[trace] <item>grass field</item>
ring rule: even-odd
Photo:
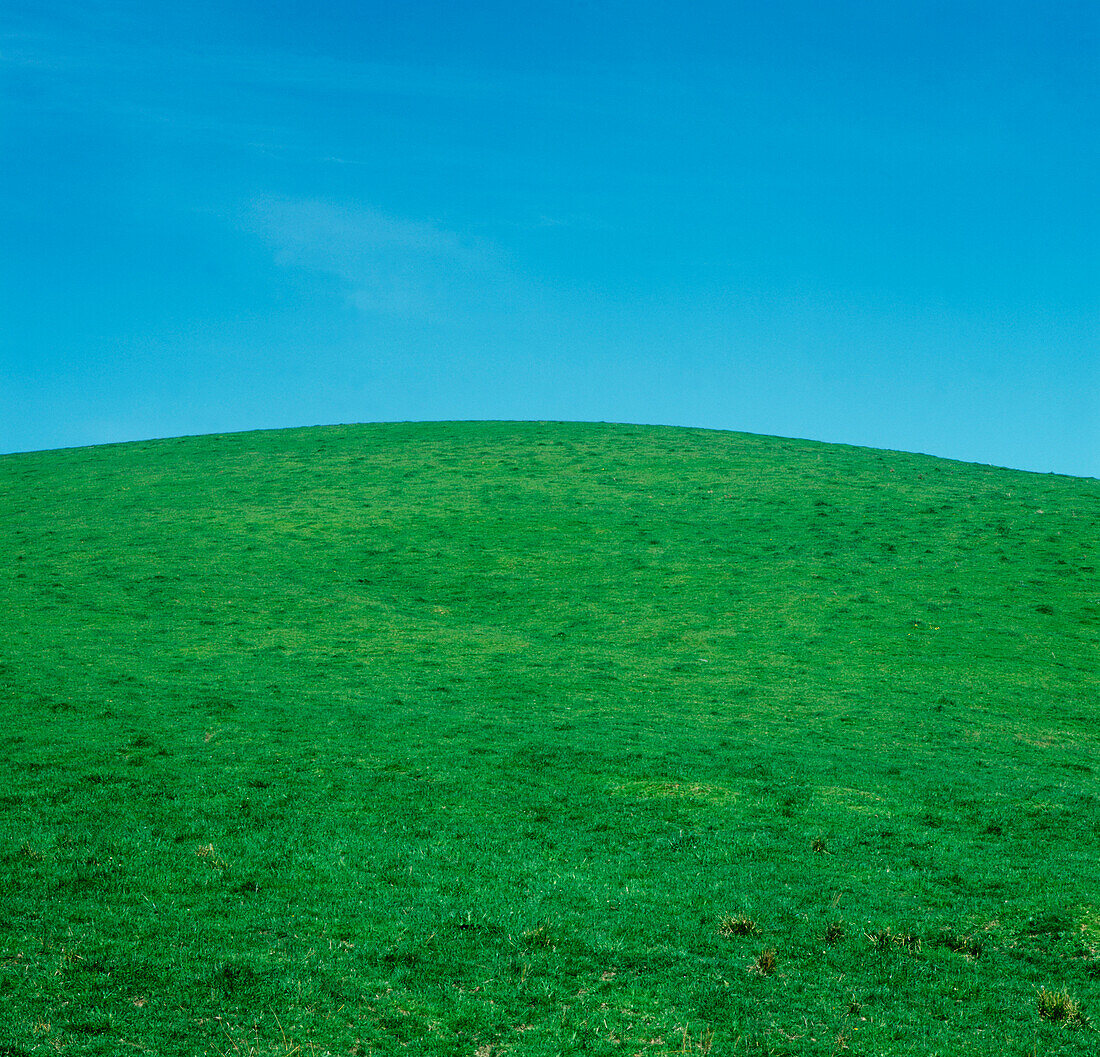
[[[595,425],[475,423],[338,427],[196,438],[0,456],[0,1055],[613,1054],[1094,1055],[1100,1048],[1100,482],[1017,472],[898,453],[700,430]]]

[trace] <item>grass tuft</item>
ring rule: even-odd
[[[743,914],[724,919],[720,924],[718,930],[723,937],[741,937],[755,935],[760,931],[755,921]]]
[[[865,934],[866,938],[874,950],[879,953],[884,953],[896,947],[906,950],[912,953],[920,952],[922,948],[921,938],[917,935],[906,931],[896,932],[888,926]]]
[[[1079,1001],[1071,996],[1067,991],[1050,991],[1044,986],[1039,992],[1037,998],[1038,1013],[1044,1019],[1077,1027],[1091,1027],[1091,1022],[1084,1012]]]
[[[888,927],[865,933],[866,938],[874,951],[880,953],[884,953],[890,950],[896,940],[893,931]]]
[[[943,947],[972,959],[978,958],[985,947],[981,938],[968,935],[961,935],[948,928],[942,930],[932,941],[934,945]]]
[[[696,1036],[686,1027],[680,1028],[681,1034],[680,1043],[677,1052],[683,1055],[696,1054],[706,1055],[710,1053],[714,1043],[715,1033],[713,1026],[705,1026]]]

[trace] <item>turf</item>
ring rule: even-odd
[[[2,456],[0,476],[0,1055],[51,1054],[640,1054],[1093,1055],[1100,1044],[1100,824],[1098,799],[1100,481],[1022,473],[905,454],[722,432],[609,425],[457,423],[340,427],[230,435]]]

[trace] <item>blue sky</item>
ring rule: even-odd
[[[1100,477],[1100,7],[1094,3],[858,2],[422,2],[143,0],[47,4],[7,0],[0,23],[0,452],[325,422],[495,418],[623,421],[704,426],[894,448],[1048,472]]]

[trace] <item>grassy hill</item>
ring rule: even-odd
[[[1094,1054],[1100,1044],[1100,482],[1017,472],[911,455],[731,433],[603,425],[466,423],[340,427],[214,436],[1,457],[0,472],[0,1054],[671,1054]]]

